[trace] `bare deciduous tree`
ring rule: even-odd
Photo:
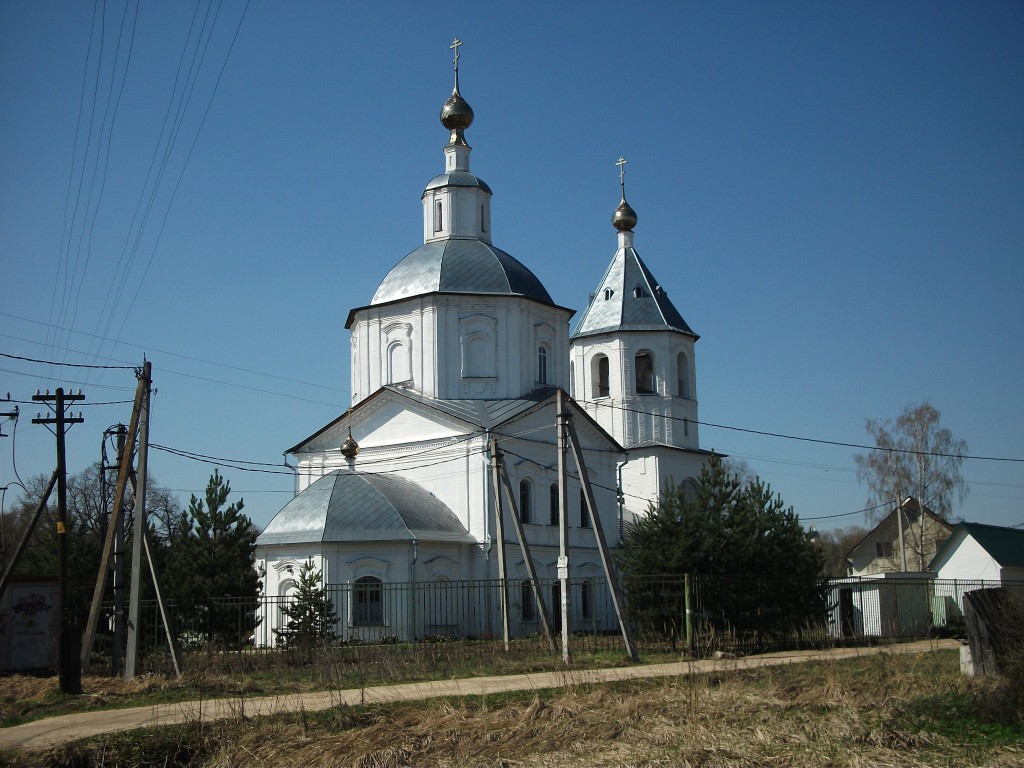
[[[969,489],[961,474],[961,466],[969,448],[964,440],[954,438],[949,428],[940,427],[940,411],[927,401],[919,405],[908,405],[894,423],[890,420],[866,419],[866,429],[874,439],[877,449],[855,456],[858,480],[868,484],[870,495],[866,506],[876,507],[872,514],[875,519],[883,517],[910,495],[936,515],[948,521],[953,517],[953,497],[962,503]]]

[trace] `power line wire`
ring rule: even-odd
[[[121,366],[90,364],[80,364],[33,358],[21,356],[0,352],[0,357],[29,362],[44,364],[52,366],[59,366],[77,368],[94,369],[134,370],[136,366]]]
[[[681,417],[662,415],[658,418],[695,424],[732,431],[804,442],[872,451],[881,450],[920,456],[932,456],[942,458],[955,458],[967,460],[1024,463],[1024,458],[967,455],[896,448],[881,448],[877,446],[814,438],[720,424]],[[648,411],[592,400],[577,401],[577,402],[634,413],[652,415]]]

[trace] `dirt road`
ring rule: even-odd
[[[237,717],[249,717],[302,710],[315,711],[341,705],[354,705],[455,696],[492,694],[501,692],[559,688],[629,679],[680,676],[722,670],[738,670],[818,660],[848,658],[882,653],[907,654],[959,647],[959,641],[935,640],[880,647],[783,652],[737,659],[724,659],[589,670],[565,671],[494,677],[483,677],[254,698],[227,698],[81,713],[49,718],[0,730],[0,749],[38,750],[59,744],[105,733],[197,721],[209,721]]]

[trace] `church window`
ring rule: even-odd
[[[480,210],[480,227],[482,232],[487,233],[487,228],[485,206],[481,203]]]
[[[411,378],[409,370],[409,356],[405,346],[401,341],[396,340],[389,344],[387,351],[387,383],[391,384],[405,382]]]
[[[542,384],[548,384],[548,349],[544,346],[540,346],[538,349],[538,368],[537,381]]]
[[[584,491],[581,487],[580,492],[580,528],[590,528],[590,521],[589,512],[586,500],[586,496]]]
[[[677,356],[677,396],[683,398],[689,399],[690,395],[689,378],[690,378],[688,360],[685,353],[679,353]]]
[[[612,297],[614,293],[613,289],[609,288],[606,288],[604,292],[604,299],[609,301]]]
[[[537,617],[532,587],[530,580],[524,580],[521,584],[520,592],[521,602],[521,620],[525,622],[530,622],[535,621]]]
[[[561,605],[561,585],[558,580],[551,585],[551,604],[552,630],[557,633],[561,631],[562,616]]]
[[[551,483],[549,491],[549,524],[555,526],[559,526],[559,514],[560,500],[559,487],[558,483]]]
[[[588,620],[593,616],[593,592],[592,583],[588,580],[583,580],[580,586],[580,610],[581,618]]]
[[[352,597],[352,625],[360,627],[377,626],[384,626],[383,605],[383,585],[380,579],[370,576],[366,576],[356,580],[353,586]]]
[[[521,523],[528,524],[531,522],[532,496],[532,487],[529,479],[524,479],[520,481],[519,492],[519,512]]]
[[[635,357],[636,394],[655,394],[655,385],[653,365],[653,357],[651,353],[646,351],[638,353]]]
[[[574,362],[570,361],[569,370],[569,392],[575,394],[575,373]]]
[[[443,230],[443,202],[439,200],[435,202],[434,215],[434,232],[440,232]]]
[[[683,418],[684,437],[689,437],[689,418]]]
[[[601,354],[593,356],[591,364],[592,388],[592,398],[607,397],[610,395],[609,372],[609,360],[606,355]]]
[[[684,501],[688,503],[693,503],[696,499],[699,487],[696,481],[692,478],[688,478],[684,481],[682,489]]]
[[[639,285],[634,288],[634,289],[633,293],[634,297],[639,299],[643,296],[643,292],[641,287]]]

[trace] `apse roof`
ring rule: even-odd
[[[385,277],[371,300],[372,306],[415,296],[438,292],[520,295],[547,305],[554,305],[551,297],[538,278],[525,266],[509,254],[479,239],[451,238],[425,243],[402,259]]]
[[[469,542],[474,541],[450,509],[435,496],[414,482],[395,475],[353,472],[346,470],[336,470],[315,481],[282,508],[256,540],[258,545],[321,542],[384,541],[446,541]]]
[[[628,246],[619,249],[608,268],[591,303],[584,312],[572,338],[602,333],[622,331],[667,330],[680,332],[698,338],[669,299],[667,294],[632,247]]]

